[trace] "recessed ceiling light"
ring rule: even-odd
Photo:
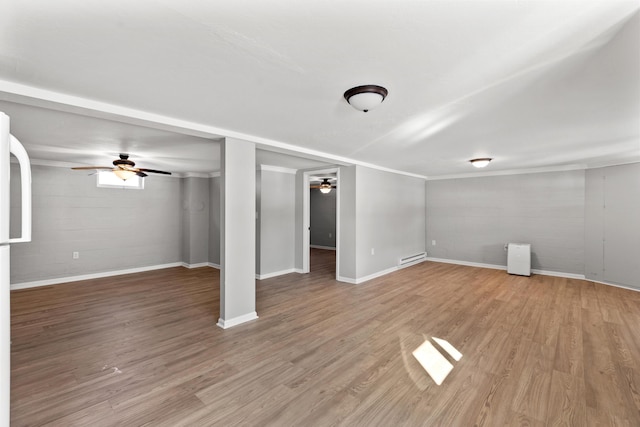
[[[474,167],[479,168],[483,168],[485,167],[491,162],[492,158],[478,158],[470,160],[470,162]]]
[[[388,92],[386,88],[376,85],[365,85],[352,88],[344,92],[344,97],[351,106],[360,111],[367,112],[371,109],[382,103],[388,94]]]

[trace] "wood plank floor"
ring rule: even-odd
[[[176,268],[12,292],[12,426],[57,425],[252,426],[410,426],[595,425],[640,426],[640,293],[578,280],[542,276],[514,277],[502,271],[426,262],[356,286],[334,281],[334,252],[313,250],[311,275],[292,274],[257,282],[257,320],[225,331],[216,326],[219,310],[219,275],[217,270]],[[439,387],[411,354],[418,346],[434,337],[446,340],[464,355],[458,362],[443,352],[454,368]]]

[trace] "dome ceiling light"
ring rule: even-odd
[[[332,187],[331,183],[329,182],[328,178],[324,178],[323,182],[319,185],[319,188],[322,193],[326,194],[330,192]]]
[[[388,94],[388,92],[386,88],[376,85],[365,85],[352,88],[344,92],[344,97],[351,106],[358,110],[366,112],[382,103]]]
[[[479,168],[483,168],[487,166],[492,160],[492,158],[478,158],[470,160],[470,162],[474,167]]]

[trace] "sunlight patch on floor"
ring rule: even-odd
[[[439,338],[433,337],[431,338],[444,350],[456,361],[458,361],[462,358],[462,354],[452,345],[447,341]]]
[[[444,380],[453,369],[453,365],[428,341],[424,341],[412,354],[431,377],[437,385],[441,385]]]

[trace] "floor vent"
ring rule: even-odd
[[[426,252],[422,252],[417,254],[416,254],[399,259],[398,264],[399,267],[405,267],[422,261],[426,259]]]

